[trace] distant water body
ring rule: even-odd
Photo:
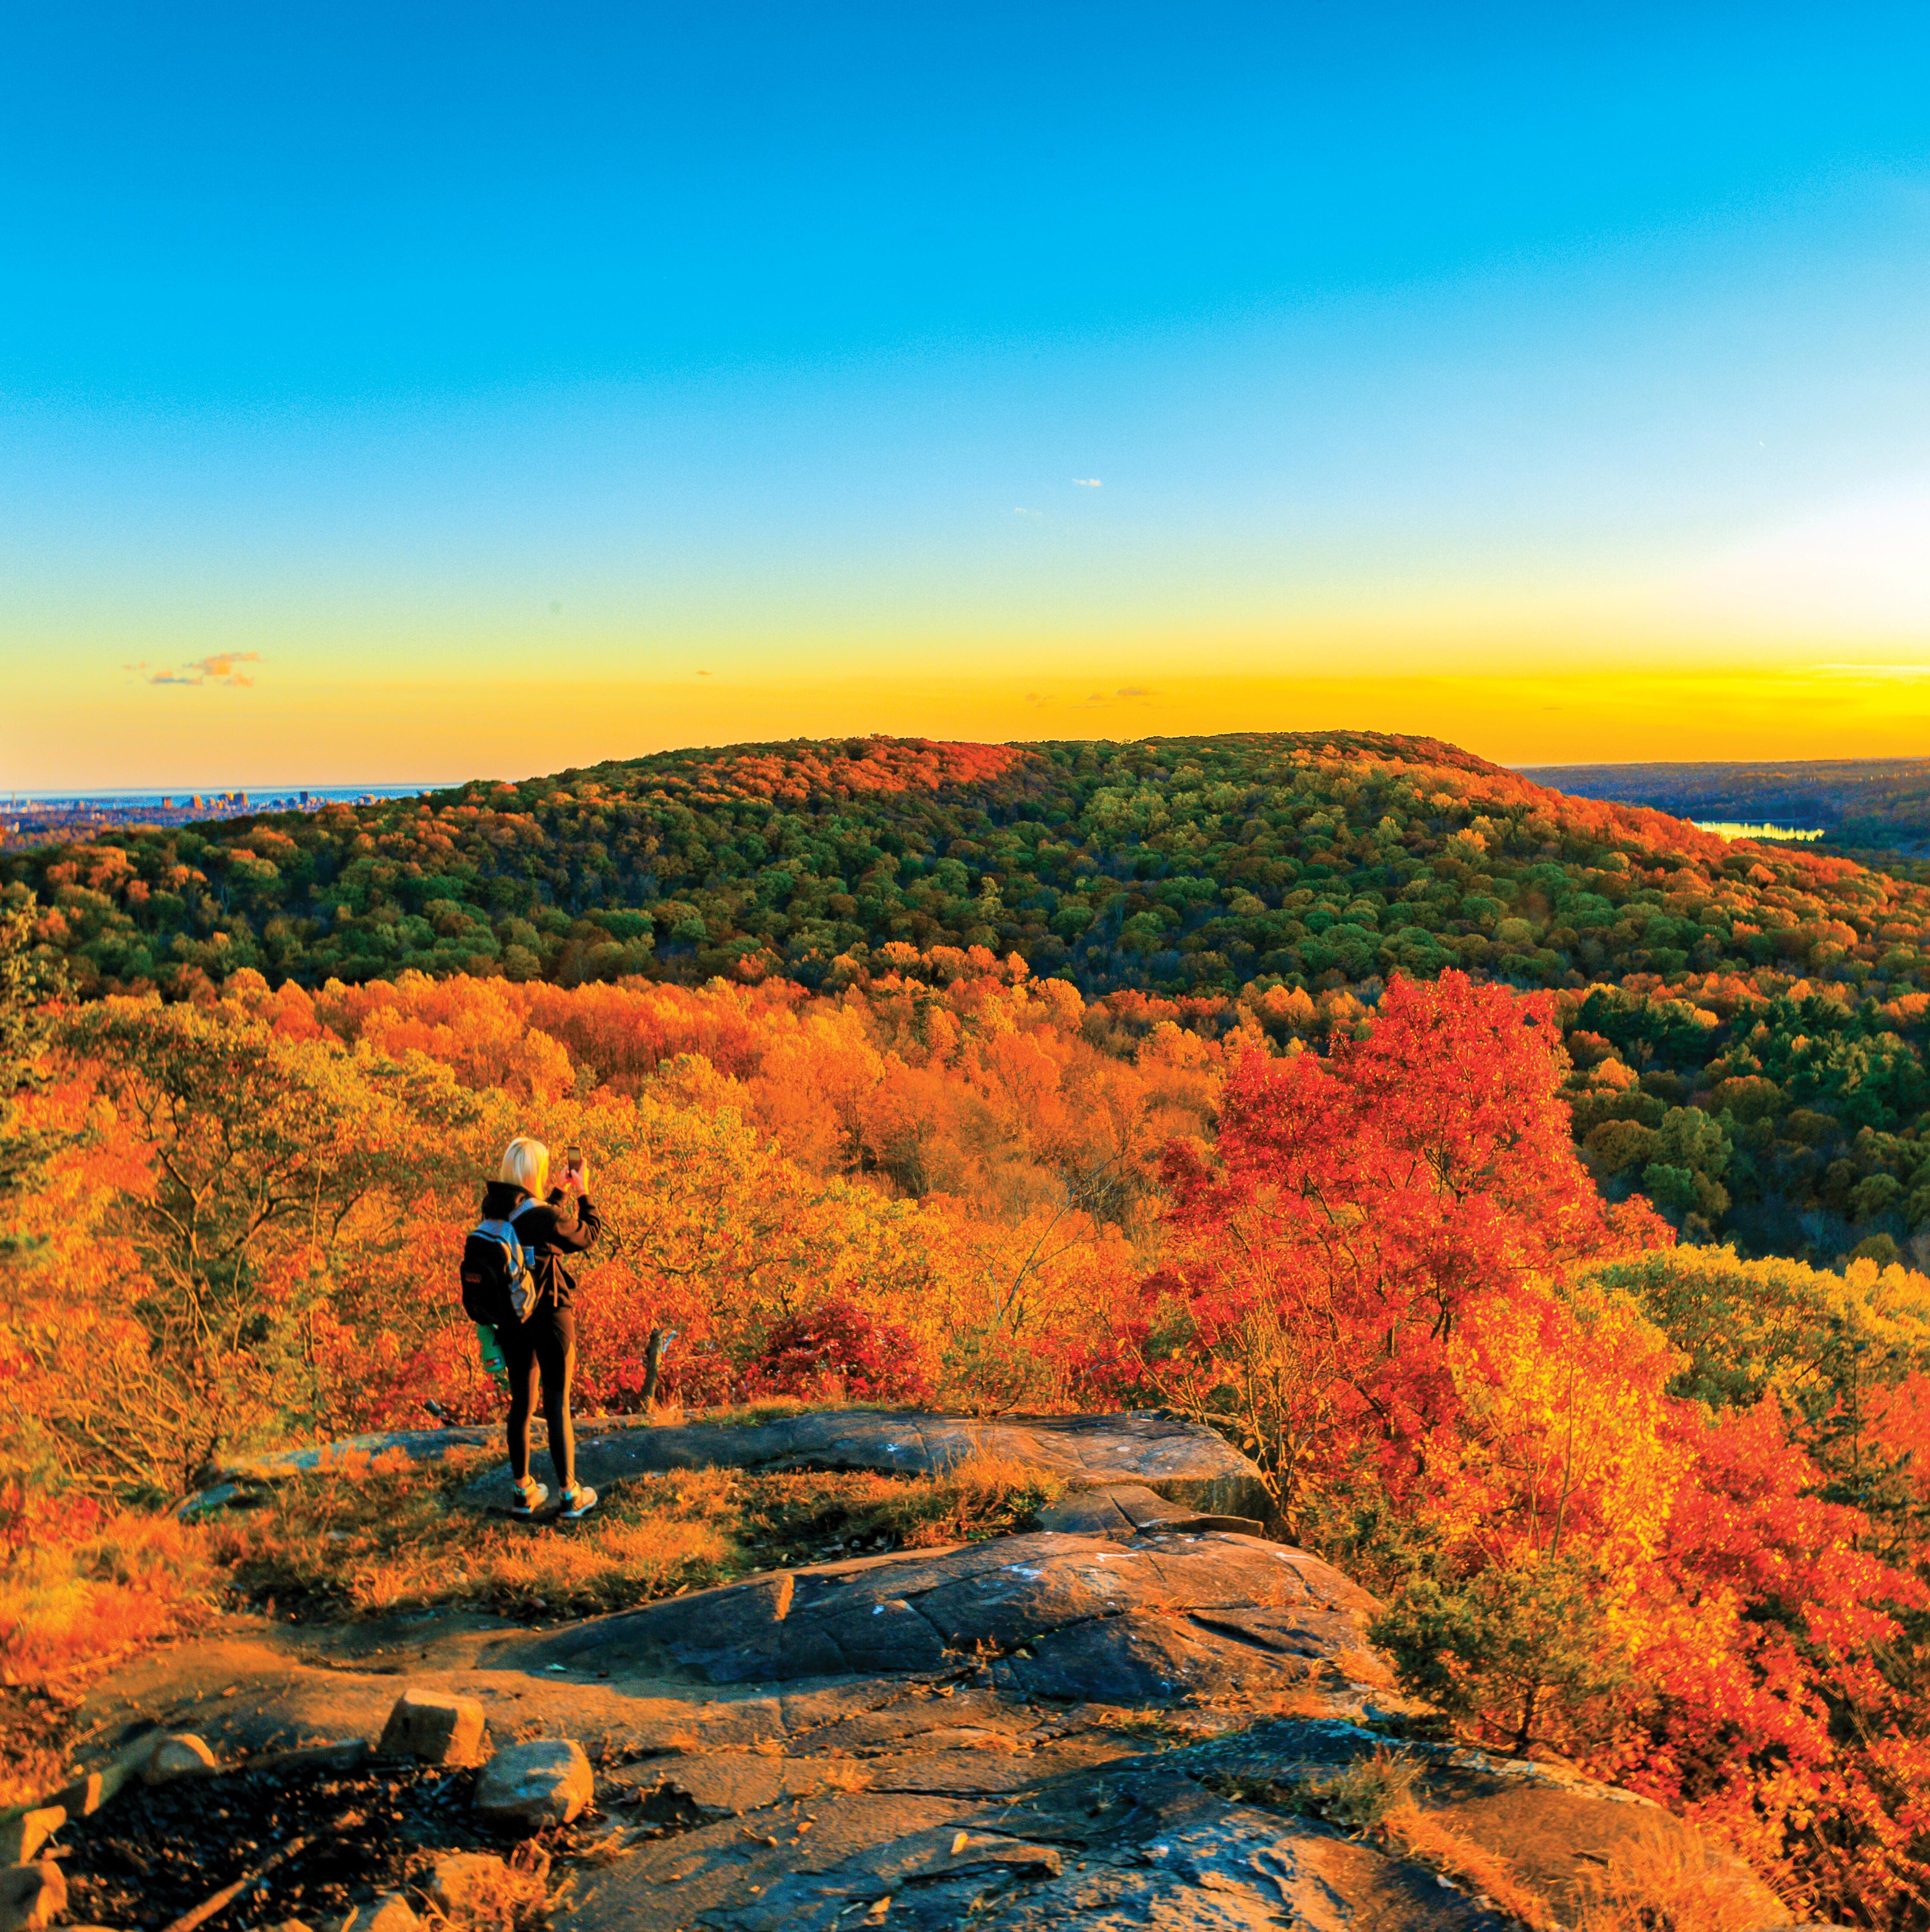
[[[1823,835],[1822,829],[1800,829],[1770,824],[1749,824],[1732,821],[1691,821],[1697,829],[1731,840],[1744,838],[1804,842],[1820,840]]]

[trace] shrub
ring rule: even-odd
[[[930,1380],[909,1330],[899,1324],[875,1316],[840,1298],[779,1323],[771,1331],[746,1380],[755,1394],[914,1404],[931,1399]]]

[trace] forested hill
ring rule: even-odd
[[[1701,1223],[1763,1249],[1822,1258],[1870,1240],[1899,1245],[1930,1220],[1924,1032],[1930,992],[1930,890],[1796,848],[1727,843],[1654,811],[1566,796],[1435,740],[1327,733],[995,746],[878,739],[675,752],[513,784],[481,782],[413,800],[101,836],[1,860],[7,892],[41,893],[41,940],[67,954],[81,993],[154,987],[176,995],[245,968],[312,985],[420,972],[556,980],[792,977],[815,987],[891,974],[946,977],[1017,954],[1141,1028],[1163,1016],[1208,1033],[1244,1014],[1283,1036],[1361,1012],[1394,971],[1429,976],[1453,965],[1521,986],[1556,988],[1573,1056],[1575,1132],[1610,1192],[1640,1185],[1691,1233]]]
[[[1924,972],[1930,894],[1845,864],[1776,848],[1733,847],[1655,812],[1563,796],[1442,743],[1361,732],[992,746],[877,739],[671,752],[512,784],[481,782],[414,800],[98,836],[86,843],[8,856],[5,874],[59,909],[51,932],[89,986],[167,985],[187,967],[218,978],[243,965],[311,984],[420,970],[576,980],[637,974],[695,981],[746,968],[819,981],[840,956],[898,943],[1021,952],[1034,971],[1070,976],[1087,990],[1229,988],[1259,976],[1316,986],[1463,964],[1529,985],[1759,968],[1913,986]]]

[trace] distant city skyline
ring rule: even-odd
[[[848,732],[1002,740],[1343,726],[1444,736],[1504,764],[1902,754],[1930,745],[1930,197],[1929,18],[1905,7],[1421,8],[721,8],[153,10],[82,3],[12,22],[0,137],[11,295],[0,310],[0,786],[164,789],[195,770],[240,787],[363,784],[400,768],[512,778],[679,746]]]

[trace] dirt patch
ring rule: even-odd
[[[307,1846],[227,1906],[217,1922],[222,1929],[275,1924],[293,1916],[318,1926],[380,1892],[419,1886],[438,1854],[457,1851],[519,1852],[518,1841],[494,1835],[470,1814],[475,1772],[381,1765],[353,1770],[246,1771],[126,1791],[110,1805],[62,1832],[71,1919],[121,1928],[160,1928],[246,1874],[291,1840],[305,1839]],[[542,1859],[571,1849],[579,1832],[548,1832],[535,1849]]]

